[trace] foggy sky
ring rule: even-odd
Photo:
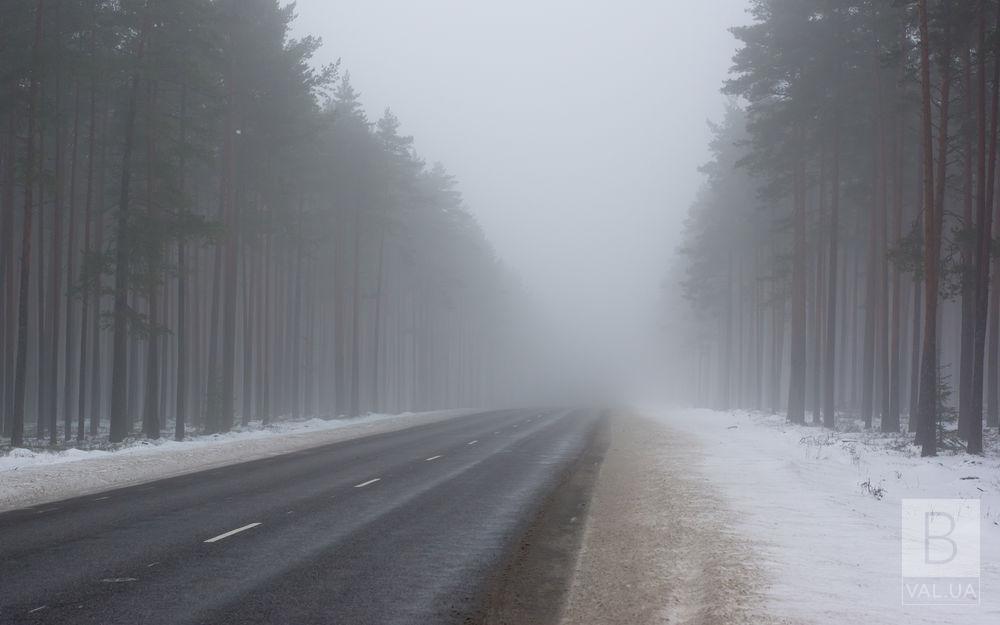
[[[402,120],[404,132],[415,135],[418,153],[429,162],[442,161],[459,179],[466,201],[500,254],[585,353],[597,352],[610,367],[635,366],[643,349],[652,347],[660,287],[679,239],[679,226],[702,180],[696,168],[708,158],[706,120],[720,118],[725,98],[718,92],[736,46],[727,28],[748,21],[744,0],[299,0],[295,35],[314,34],[325,41],[317,60],[324,63],[341,58],[373,119],[388,105]]]

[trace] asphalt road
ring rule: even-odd
[[[219,624],[284,623],[293,624],[442,624],[474,621],[497,570],[567,470],[586,449],[596,431],[600,417],[590,412],[509,411],[478,414],[365,438],[0,515],[0,623],[77,624]]]

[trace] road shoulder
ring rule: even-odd
[[[661,623],[696,625],[730,625],[774,623],[763,610],[764,575],[757,567],[752,544],[732,532],[732,514],[706,478],[697,473],[698,442],[654,421],[631,414],[615,414],[610,424],[610,445],[599,473],[572,582],[562,613],[562,624],[639,625]]]

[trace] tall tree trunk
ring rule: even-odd
[[[919,392],[922,356],[921,352],[922,344],[923,310],[923,278],[914,273],[912,284],[912,304],[913,310],[911,330],[910,369],[910,391],[907,430],[912,433],[916,432],[918,420]],[[924,185],[924,169],[923,146],[922,141],[918,145],[919,160],[916,174],[917,186],[920,190],[914,225],[914,231],[917,238],[918,249],[923,249],[923,223],[926,212],[923,189]]]
[[[218,433],[221,426],[219,418],[220,404],[220,391],[221,377],[218,366],[219,356],[219,347],[218,332],[221,316],[222,271],[223,255],[222,244],[217,244],[214,249],[212,279],[210,284],[211,294],[211,305],[208,313],[209,317],[206,332],[206,337],[208,345],[206,390],[204,400],[205,405],[204,416],[204,424],[206,433]],[[224,208],[220,202],[220,217],[224,218]]]
[[[766,251],[761,247],[755,250],[754,257],[755,279],[754,288],[755,337],[754,382],[754,396],[753,405],[755,410],[762,411],[764,407],[764,379],[765,363],[764,359],[765,329],[765,310],[764,263],[763,258]],[[484,400],[481,384],[482,380],[481,376],[477,376],[474,380],[476,384],[475,392],[479,401]],[[477,351],[477,363],[482,365],[482,354]]]
[[[301,416],[301,380],[302,368],[301,347],[303,339],[301,329],[303,286],[303,240],[302,221],[304,217],[304,212],[300,201],[298,216],[298,233],[295,250],[294,281],[294,287],[291,305],[291,374],[290,378],[292,411],[292,415],[295,420]]]
[[[38,201],[37,256],[38,268],[36,280],[36,328],[37,337],[36,360],[36,382],[35,386],[36,396],[36,438],[44,439],[48,424],[48,411],[47,362],[49,354],[49,337],[46,313],[45,290],[46,283],[45,260],[45,193],[46,189],[45,160],[46,137],[45,130],[45,95],[43,87],[39,95],[40,109],[38,113],[39,126],[38,137],[38,178],[37,183]]]
[[[716,407],[720,410],[727,410],[733,407],[732,402],[732,385],[734,331],[733,330],[735,311],[734,283],[735,263],[733,250],[729,250],[728,254],[725,308],[721,321],[723,325],[721,336],[723,337],[724,344],[721,349],[719,366],[720,374],[720,391]]]
[[[274,326],[274,320],[273,303],[271,302],[273,265],[272,260],[272,236],[269,228],[264,239],[264,256],[263,261],[264,285],[262,305],[263,348],[260,354],[262,369],[260,382],[262,389],[260,404],[258,408],[264,425],[269,424],[271,419],[271,386],[272,382],[271,369],[271,355],[273,351],[273,342],[272,330]]]
[[[82,290],[79,356],[77,421],[77,441],[82,442],[85,437],[86,391],[87,353],[91,289],[86,285]],[[85,259],[91,254],[90,232],[92,217],[96,131],[96,80],[91,82],[89,127],[88,136],[87,178],[84,207],[83,255]],[[82,286],[85,279],[85,266],[81,264],[79,282]],[[99,337],[95,334],[92,340],[97,341]]]
[[[817,232],[815,250],[816,264],[815,268],[814,309],[814,334],[813,341],[814,363],[812,374],[813,397],[812,412],[812,425],[822,425],[824,346],[826,332],[824,326],[825,303],[824,280],[827,269],[825,259],[827,243],[824,237],[826,230],[826,183],[827,173],[825,167],[826,156],[825,150],[821,148],[819,156],[820,164],[817,222]]]
[[[256,265],[253,261],[256,249],[255,240],[247,234],[243,246],[243,265],[242,269],[243,283],[243,337],[242,341],[243,363],[243,371],[241,425],[245,427],[249,425],[252,416],[253,352],[253,327],[254,319],[253,308],[256,279]]]
[[[151,14],[148,0],[147,1],[135,59],[136,65],[131,77],[125,123],[118,213],[115,264],[114,309],[110,426],[110,442],[122,442],[130,430],[128,410],[128,362],[129,306],[128,302],[129,280],[129,247],[131,243],[130,202],[130,192],[132,169],[132,154],[134,147],[137,110],[146,42],[151,25]]]
[[[177,318],[176,335],[177,355],[176,376],[175,423],[174,439],[178,441],[184,440],[188,411],[190,405],[188,391],[188,311],[187,307],[188,285],[187,249],[185,240],[181,238],[177,245],[177,297],[176,314]],[[181,84],[179,131],[179,143],[181,147],[178,165],[179,188],[183,194],[186,189],[186,160],[185,156],[187,117],[187,82]]]
[[[267,257],[267,239],[270,233],[267,226],[263,226],[260,231],[258,242],[258,255],[256,259],[258,266],[258,278],[260,282],[255,303],[255,349],[257,356],[255,360],[255,377],[257,381],[254,387],[254,394],[255,417],[266,424],[265,408],[266,386],[268,382],[267,373],[268,327],[270,323],[270,308],[268,303],[270,272],[270,264]],[[264,216],[269,212],[267,208],[263,208]],[[332,383],[332,376],[326,379]],[[261,217],[266,220],[266,216]]]
[[[102,364],[102,355],[106,350],[103,344],[105,338],[102,334],[102,279],[99,273],[95,278],[94,301],[94,312],[91,331],[93,343],[90,387],[91,385],[90,433],[92,437],[98,435],[102,418],[104,401],[105,373]],[[108,96],[106,92],[103,98],[103,110],[101,126],[101,151],[96,182],[94,188],[97,194],[95,201],[96,215],[94,248],[100,253],[104,252],[105,206],[106,201],[105,182],[107,171],[107,157],[110,143],[107,139],[108,117]]]
[[[864,334],[862,346],[861,383],[861,415],[866,428],[871,428],[873,423],[875,399],[876,345],[877,337],[876,326],[878,322],[878,277],[879,273],[878,216],[880,207],[879,194],[879,183],[880,171],[875,171],[873,178],[874,197],[869,217],[869,222],[865,280],[866,289],[864,314]]]
[[[174,435],[175,440],[180,441],[184,440],[189,407],[188,380],[188,335],[187,272],[188,272],[186,243],[182,240],[178,242],[177,257],[177,267],[178,275],[176,313],[177,317],[176,336],[176,348],[177,352],[176,361],[175,430]]]
[[[158,286],[155,279],[148,289],[147,296],[149,331],[147,337],[147,344],[143,417],[143,430],[146,437],[156,440],[160,438],[161,360],[160,348],[161,344],[160,313]],[[156,227],[159,214],[154,196],[155,190],[154,168],[155,160],[154,124],[153,120],[155,103],[153,82],[147,79],[146,124],[146,208],[150,220]],[[153,249],[148,252],[151,272],[158,275],[162,261],[162,249],[158,240],[151,242]]]
[[[224,250],[223,338],[222,365],[221,404],[219,430],[223,432],[231,431],[234,415],[235,388],[236,314],[238,271],[238,257],[239,237],[235,191],[236,187],[236,97],[234,59],[231,59],[226,83],[227,95],[224,147],[223,151],[224,167],[224,190],[223,194],[227,232]]]
[[[46,410],[49,419],[48,428],[50,445],[54,446],[58,444],[58,402],[59,390],[58,369],[61,321],[62,251],[64,246],[63,237],[63,187],[62,172],[64,162],[61,111],[61,91],[60,80],[56,79],[56,110],[54,178],[52,251],[48,299],[49,307],[47,319],[49,323],[48,336],[48,352],[44,373],[44,385],[46,397]]]
[[[900,431],[901,415],[901,405],[902,341],[903,307],[902,284],[902,272],[895,262],[891,269],[891,303],[892,317],[890,325],[890,355],[889,404],[887,412],[882,419],[881,426],[882,432],[896,432]],[[901,102],[893,119],[894,133],[892,161],[893,165],[892,236],[891,243],[895,247],[902,238],[903,200],[904,127]],[[899,82],[902,83],[902,75]]]
[[[976,131],[976,122],[982,123],[981,118],[977,118],[972,77],[972,57],[970,45],[963,47],[964,112],[965,121],[962,125],[963,191],[963,240],[961,246],[961,326],[959,370],[959,422],[962,429],[968,420],[972,402],[972,373],[974,366],[974,348],[976,317],[976,260],[977,256],[976,229],[975,193],[976,153],[974,142]]]
[[[353,250],[354,258],[353,267],[352,322],[351,357],[351,405],[350,416],[358,416],[360,412],[360,335],[361,331],[360,316],[361,295],[360,286],[360,265],[361,255],[360,251],[361,233],[360,207],[355,207],[354,232],[354,246]]]
[[[375,303],[372,356],[372,403],[371,408],[375,413],[380,412],[381,407],[380,394],[380,372],[381,320],[382,315],[384,268],[384,255],[385,237],[384,233],[380,237]]]
[[[916,442],[922,445],[922,456],[935,456],[937,452],[938,374],[938,354],[937,349],[940,241],[941,221],[943,214],[945,175],[947,168],[947,147],[951,78],[950,35],[951,29],[947,28],[942,66],[941,108],[939,130],[939,169],[937,191],[935,185],[932,112],[931,106],[930,47],[927,8],[927,0],[918,0],[921,59],[921,88],[922,134],[924,154],[924,239],[925,243],[924,266],[925,278],[923,339]],[[946,10],[950,9],[950,0],[945,0]]]
[[[103,354],[108,353],[105,344],[107,338],[102,331],[101,318],[103,314],[102,308],[104,300],[102,295],[103,281],[99,273],[95,278],[94,299],[94,313],[91,328],[93,339],[90,373],[90,436],[96,436],[100,430],[104,403],[104,389],[107,385],[103,363]],[[104,253],[104,236],[105,220],[104,213],[106,208],[107,198],[105,191],[108,168],[108,153],[111,142],[107,140],[109,97],[106,89],[102,98],[101,131],[101,150],[97,168],[97,180],[94,185],[96,195],[94,199],[95,217],[94,249],[100,253]]]
[[[992,264],[990,281],[991,285],[989,296],[989,329],[987,381],[986,385],[987,407],[986,422],[989,427],[998,427],[1000,423],[1000,270],[997,265],[998,261],[994,258]],[[1000,202],[994,202],[994,222],[1000,221]]]
[[[1000,59],[994,60],[991,120],[987,137],[986,97],[986,0],[981,0],[979,7],[979,57],[978,124],[979,138],[977,218],[977,251],[975,331],[972,384],[971,388],[972,402],[963,428],[960,422],[960,430],[967,437],[969,453],[980,454],[983,450],[983,404],[984,366],[992,250],[992,224],[997,152],[998,126],[998,113],[1000,109]],[[997,28],[1000,33],[1000,10],[997,14]],[[988,164],[986,157],[987,138],[989,143],[989,153]]]
[[[2,207],[3,239],[0,243],[0,258],[3,265],[2,272],[4,301],[3,342],[0,346],[3,362],[3,373],[0,383],[2,387],[2,405],[0,405],[0,436],[10,436],[13,418],[14,372],[14,358],[16,351],[15,331],[17,316],[17,304],[14,287],[15,281],[14,251],[15,245],[15,195],[17,151],[16,131],[17,127],[15,110],[12,106],[8,116],[8,138],[4,163],[4,176],[5,180]]]
[[[20,276],[18,312],[18,332],[11,441],[12,447],[18,447],[23,445],[26,380],[27,339],[28,329],[28,308],[33,204],[32,195],[34,180],[35,152],[35,131],[39,85],[40,61],[40,49],[43,32],[44,14],[44,0],[37,0],[35,11],[35,29],[32,53],[32,69],[29,84],[29,93],[27,141],[25,164],[24,213],[22,224],[22,252]]]
[[[872,283],[874,287],[871,302],[874,306],[873,317],[874,358],[875,372],[874,380],[875,398],[880,425],[889,410],[889,383],[891,365],[889,351],[889,283],[887,255],[888,243],[888,197],[889,175],[887,149],[887,126],[883,72],[879,48],[876,42],[876,53],[874,57],[875,94],[876,104],[876,131],[875,135],[877,164],[873,221],[873,253],[869,270],[873,272]],[[865,425],[870,428],[873,422],[870,418]]]
[[[347,375],[346,339],[349,333],[349,327],[347,321],[347,278],[345,268],[347,257],[344,250],[348,246],[342,228],[334,233],[335,247],[333,252],[334,264],[333,270],[334,284],[333,306],[334,310],[334,367],[335,411],[340,416],[349,410]],[[343,211],[339,211],[337,217],[339,221],[346,222]]]
[[[823,426],[832,429],[836,426],[835,385],[837,326],[837,295],[839,236],[840,180],[840,112],[838,107],[835,116],[832,143],[831,186],[832,191],[830,215],[829,248],[828,285],[825,364],[824,368],[825,376],[823,410]]]
[[[770,260],[772,268],[771,280],[772,318],[771,372],[770,389],[771,409],[774,414],[780,412],[782,405],[782,390],[781,386],[783,370],[783,364],[786,296],[783,281],[778,278],[777,271],[781,256],[781,249],[776,245],[772,251]],[[777,207],[772,205],[770,217],[772,224],[777,219],[776,215]]]
[[[79,149],[80,88],[79,81],[74,81],[74,116],[73,120],[68,208],[69,216],[69,228],[67,250],[67,287],[64,295],[66,300],[64,370],[64,401],[63,405],[64,423],[64,437],[67,442],[72,439],[74,395],[76,388],[76,380],[73,372],[74,350],[76,346],[74,304],[75,300],[72,291],[76,255],[75,251],[77,222],[76,195]]]
[[[790,364],[790,376],[788,410],[788,420],[794,423],[804,423],[806,384],[805,376],[806,354],[806,210],[805,167],[802,152],[804,141],[804,133],[801,123],[795,132],[799,153],[794,172],[795,188],[793,203],[793,230],[794,228],[792,291],[792,318]]]

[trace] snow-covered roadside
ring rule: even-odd
[[[1000,624],[1000,461],[995,457],[975,458],[962,454],[922,460],[911,447],[888,445],[886,440],[861,433],[826,433],[815,428],[788,425],[781,417],[738,412],[657,409],[643,411],[676,431],[694,437],[702,449],[700,467],[735,512],[736,530],[756,543],[772,582],[767,591],[770,614],[799,623],[958,624]],[[901,502],[905,498],[974,498],[982,500],[982,604],[978,607],[901,606]]]
[[[48,503],[62,499],[262,458],[327,444],[434,422],[469,414],[474,411],[452,410],[422,413],[406,413],[398,415],[374,414],[352,419],[317,419],[276,423],[264,428],[258,426],[225,434],[197,437],[181,442],[166,440],[156,442],[138,441],[116,451],[82,451],[73,449],[57,453],[37,452],[16,449],[0,458],[0,511]]]
[[[610,440],[587,511],[583,539],[560,621],[561,625],[799,625],[771,618],[765,610],[763,591],[767,583],[750,541],[732,530],[732,516],[720,493],[712,493],[711,482],[693,467],[703,451],[695,439],[655,421],[625,412],[611,415]]]

